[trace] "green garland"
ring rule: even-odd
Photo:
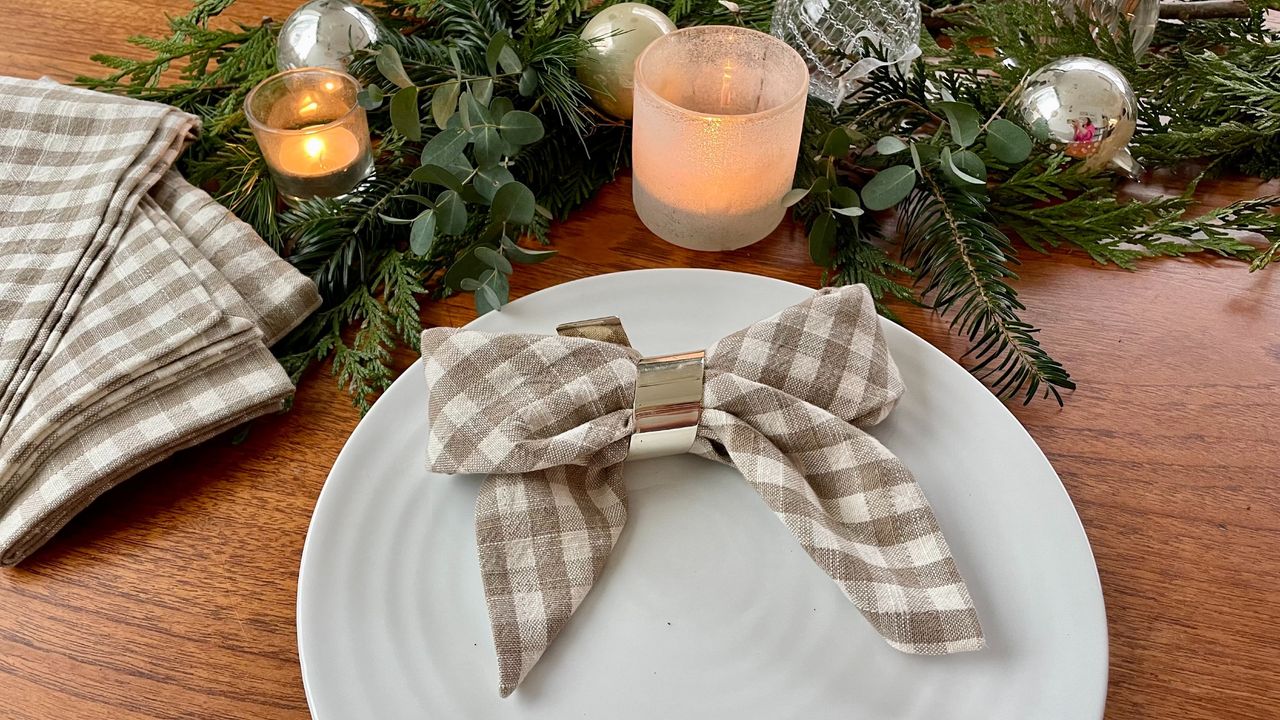
[[[960,5],[924,4],[929,19],[946,18],[946,49],[927,31],[921,38],[922,56],[906,76],[889,67],[877,70],[838,112],[815,100],[809,104],[795,191],[788,198],[808,230],[812,257],[835,283],[866,283],[879,301],[891,298],[935,307],[970,341],[972,366],[1002,397],[1052,395],[1074,386],[1067,372],[1040,343],[1015,291],[1018,241],[1037,253],[1074,244],[1098,262],[1133,269],[1148,258],[1210,252],[1260,269],[1280,257],[1280,197],[1245,200],[1197,217],[1187,217],[1195,182],[1180,196],[1137,201],[1118,196],[1118,177],[1084,174],[1069,158],[1025,143],[1025,133],[1000,115],[1028,71],[1065,55],[1085,54],[1117,65],[1131,81],[1141,104],[1134,154],[1150,167],[1199,162],[1208,172],[1241,171],[1267,178],[1280,176],[1280,35],[1263,27],[1264,3],[1254,4],[1249,19],[1161,23],[1151,53],[1135,58],[1128,42],[1095,33],[1085,20],[1064,23],[1043,0],[979,0]],[[629,128],[593,110],[575,72],[584,46],[578,35],[587,15],[601,7],[582,0],[386,0],[371,7],[394,32],[384,45],[363,52],[352,61],[377,147],[376,177],[355,197],[282,207],[240,110],[247,91],[274,71],[276,23],[224,28],[212,21],[235,0],[197,0],[191,14],[172,20],[168,39],[134,38],[152,58],[94,57],[113,71],[105,78],[80,78],[89,87],[172,104],[201,116],[205,131],[182,160],[182,170],[257,229],[274,248],[319,284],[327,304],[276,349],[295,381],[308,367],[331,358],[334,373],[362,410],[391,382],[391,350],[400,344],[416,348],[421,298],[471,291],[482,314],[506,303],[513,264],[545,261],[554,254],[527,241],[547,243],[551,220],[568,215],[629,162]],[[767,30],[773,3],[755,0],[726,5],[714,0],[654,0],[677,24],[738,23]],[[181,69],[177,82],[160,82],[175,62]]]

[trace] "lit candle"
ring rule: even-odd
[[[366,117],[356,98],[359,88],[357,81],[345,73],[323,68],[298,68],[265,79],[246,97],[245,110],[263,156],[280,192],[290,199],[337,196],[352,191],[372,170],[372,155]]]
[[[677,31],[656,39],[637,60],[633,131],[633,198],[638,216],[651,231],[673,244],[700,250],[730,250],[756,242],[776,228],[785,214],[781,199],[792,186],[810,76],[802,58],[789,45],[769,35],[740,27],[702,26]]]
[[[276,160],[282,171],[301,177],[314,177],[332,174],[351,166],[359,157],[361,150],[360,143],[353,133],[343,127],[334,127],[329,129],[301,135],[286,136],[281,141]]]

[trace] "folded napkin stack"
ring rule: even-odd
[[[170,107],[71,88],[49,82],[0,78],[0,563],[11,566],[30,554],[101,493],[142,469],[251,418],[279,409],[294,388],[268,348],[320,304],[316,286],[276,255],[252,230],[202,191],[190,185],[171,167],[199,120]]]

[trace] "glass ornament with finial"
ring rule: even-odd
[[[805,60],[811,75],[810,94],[838,108],[842,101],[857,91],[860,79],[878,67],[895,64],[905,69],[921,53],[918,44],[921,26],[921,10],[917,0],[778,0],[772,19],[771,32],[797,50]]]

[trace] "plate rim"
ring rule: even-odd
[[[1002,417],[1012,422],[1035,449],[1035,454],[1046,464],[1056,481],[1056,488],[1066,501],[1089,555],[1093,582],[1102,615],[1101,647],[1103,655],[1101,686],[1102,690],[1096,717],[1103,720],[1110,687],[1110,628],[1100,574],[1089,536],[1074,502],[1056,469],[1027,429],[1012,412],[1004,401],[997,397],[970,372],[954,359],[903,325],[878,315],[881,328],[891,334],[897,334],[923,352],[962,370],[966,382],[976,386],[999,407]],[[311,540],[321,505],[334,474],[363,426],[374,416],[385,397],[412,372],[420,370],[422,361],[419,356],[383,392],[351,431],[333,462],[314,504],[299,560],[295,601],[295,627],[300,673],[309,714],[316,717],[313,695],[306,670],[302,621],[303,587],[303,574],[314,545]],[[644,268],[598,274],[569,280],[539,289],[510,302],[506,307],[515,307],[550,291],[578,284],[592,284],[625,275],[651,274],[736,276],[794,287],[809,292],[816,292],[816,288],[765,275],[713,268]],[[485,316],[479,316],[459,327],[469,328]]]

